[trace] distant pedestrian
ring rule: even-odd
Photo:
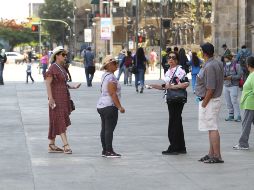
[[[150,55],[149,59],[150,63],[151,71],[154,71],[157,61],[157,54],[154,50],[153,48],[151,52],[150,51]]]
[[[229,49],[226,44],[223,44],[222,47],[224,51],[223,56],[222,54],[221,60],[224,64],[225,63],[224,58],[227,56],[232,55],[231,51]]]
[[[137,69],[137,73],[135,75],[135,86],[137,94],[139,91],[138,86],[140,82],[141,90],[140,88],[140,93],[143,93],[144,89],[145,75],[147,60],[147,58],[145,56],[144,50],[141,46],[140,48],[138,48],[135,56],[134,57],[134,65],[136,65]]]
[[[27,73],[26,78],[26,83],[28,83],[28,78],[29,76],[32,82],[33,84],[34,82],[34,80],[32,76],[32,64],[33,63],[29,62],[27,64],[26,75]]]
[[[118,58],[118,64],[119,68],[118,69],[118,73],[117,80],[119,81],[122,74],[123,73],[125,73],[125,66],[123,61],[126,56],[126,50],[124,49],[119,53]],[[124,84],[126,84],[125,82],[124,80]]]
[[[97,103],[97,110],[100,115],[101,119],[101,132],[100,134],[102,146],[102,156],[105,157],[112,158],[121,157],[121,155],[116,153],[113,148],[112,144],[113,138],[113,133],[117,124],[118,118],[118,109],[122,113],[126,112],[125,111],[120,102],[121,94],[121,88],[120,84],[114,74],[117,69],[117,63],[115,59],[111,55],[107,55],[104,60],[101,70],[105,70],[105,72],[102,76],[101,83],[101,95]]]
[[[2,49],[0,55],[0,85],[4,85],[3,74],[4,66],[7,60],[7,57],[5,53],[5,49]]]
[[[132,83],[132,74],[130,69],[132,68],[134,60],[133,62],[133,58],[131,54],[131,51],[127,51],[127,56],[124,57],[123,62],[125,67],[124,80],[124,84],[129,85],[133,84]]]
[[[170,47],[169,46],[166,50],[165,54],[162,55],[162,65],[164,72],[164,74],[167,72],[170,66],[168,63],[168,62],[167,58],[169,53],[172,51]]]
[[[46,69],[47,71],[49,61],[48,52],[45,51],[45,53],[44,51],[40,60],[42,67],[42,73],[43,77],[45,77]]]
[[[243,45],[241,48],[241,50],[239,50],[236,56],[236,60],[240,65],[242,69],[243,73],[243,80],[246,81],[247,77],[248,77],[249,73],[247,66],[246,59],[247,61],[247,57],[251,56],[252,53],[251,52],[246,46],[247,45]]]
[[[251,127],[251,126],[254,122],[254,82],[253,84],[254,78],[254,57],[252,56],[251,56],[247,58],[247,67],[250,74],[249,75],[246,81],[243,86],[243,89],[241,98],[240,102],[240,106],[244,111],[242,126],[242,130],[240,138],[237,145],[234,146],[233,149],[238,150],[248,150],[249,148],[249,142],[248,144]]]
[[[183,127],[182,118],[182,113],[184,105],[187,102],[183,100],[184,101],[179,101],[175,102],[167,101],[169,118],[168,129],[168,137],[170,145],[167,149],[168,150],[162,151],[163,156],[164,155],[170,155],[185,154],[187,153],[185,143]],[[177,53],[175,52],[170,52],[168,56],[168,62],[170,66],[169,70],[166,72],[164,82],[165,80],[165,83],[161,85],[156,84],[152,84],[148,86],[149,89],[149,87],[161,90],[165,90],[170,89],[172,90],[177,89],[186,89],[189,85],[188,79],[184,70],[178,65],[179,63],[179,57]]]
[[[95,70],[95,59],[94,52],[92,52],[90,45],[88,48],[87,46],[86,52],[84,49],[84,62],[85,72],[87,84],[88,87],[92,87],[92,81],[94,76]]]
[[[198,75],[197,76],[196,86],[195,90],[197,97],[199,101],[199,131],[208,131],[209,136],[209,140],[210,146],[209,153],[203,157],[198,160],[205,163],[224,163],[221,156],[220,147],[220,137],[218,129],[218,121],[219,113],[221,105],[221,96],[223,88],[223,77],[224,79],[223,70],[223,63],[218,61],[214,57],[214,47],[211,43],[206,43],[201,46],[205,62]]]
[[[224,119],[227,121],[232,121],[241,122],[241,115],[240,110],[238,97],[239,89],[239,82],[242,75],[242,70],[240,66],[237,62],[233,61],[232,60],[232,55],[228,55],[224,57],[225,66],[224,64],[224,94],[228,111],[228,117]]]
[[[192,87],[193,93],[195,93],[195,89],[196,81],[197,74],[198,74],[201,68],[202,60],[198,58],[197,53],[195,52],[193,52],[191,57],[192,57],[189,63],[189,64],[191,67],[192,83]]]
[[[67,74],[65,70],[63,65],[66,61],[67,53],[62,46],[59,46],[54,49],[52,54],[50,58],[50,63],[52,63],[45,75],[46,79],[46,85],[48,98],[49,110],[49,129],[48,136],[49,142],[48,153],[59,153],[63,152],[66,154],[71,154],[72,152],[69,145],[67,138],[66,131],[68,126],[71,125],[70,118],[69,116],[74,109],[71,102],[69,89],[75,89],[79,88],[81,84],[74,86],[67,84]],[[60,135],[63,143],[63,150],[55,145],[55,139],[57,135]]]
[[[189,72],[189,66],[190,68],[188,61],[189,63],[188,57],[187,59],[186,53],[184,48],[180,48],[178,55],[179,53],[179,65],[183,66],[182,67],[182,69],[184,69],[187,75]]]

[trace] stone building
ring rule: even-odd
[[[216,54],[220,55],[224,52],[221,47],[225,42],[229,48],[234,52],[241,48],[242,45],[246,45],[254,53],[254,11],[253,13],[254,7],[254,0],[213,0],[212,4],[213,6],[213,14],[212,18],[213,26],[212,32],[213,40],[214,45],[215,43],[215,48]]]

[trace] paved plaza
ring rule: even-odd
[[[47,137],[48,127],[48,114],[47,97],[45,85],[36,65],[32,66],[35,83],[25,84],[25,65],[6,65],[4,73],[5,85],[0,87],[0,149],[1,153],[0,160],[0,190],[158,190],[241,190],[254,189],[254,148],[253,133],[250,137],[250,151],[236,151],[231,148],[237,143],[241,129],[241,123],[223,121],[227,114],[225,103],[223,103],[220,113],[220,125],[222,156],[226,163],[212,165],[201,163],[196,160],[205,155],[208,149],[208,134],[197,130],[198,108],[194,96],[189,86],[188,103],[184,106],[183,119],[187,151],[187,155],[179,155],[163,156],[160,152],[168,147],[167,131],[168,119],[167,107],[163,99],[163,91],[145,90],[143,94],[137,94],[134,87],[122,85],[122,104],[126,110],[126,114],[119,114],[118,124],[116,129],[113,143],[115,151],[123,155],[121,159],[108,159],[100,157],[101,147],[99,135],[100,131],[100,118],[96,110],[96,105],[100,92],[100,82],[101,71],[96,72],[95,81],[92,88],[88,88],[84,82],[85,76],[83,68],[71,66],[70,70],[74,82],[82,82],[80,89],[71,90],[71,95],[76,105],[76,109],[71,115],[72,124],[68,130],[69,142],[73,151],[73,155],[57,154],[47,154],[48,141]],[[159,69],[146,76],[146,83],[158,82]],[[57,146],[62,144],[59,136],[56,141]]]

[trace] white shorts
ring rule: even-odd
[[[219,98],[215,98],[211,99],[205,108],[202,107],[202,102],[203,101],[199,102],[199,123],[198,121],[199,130],[201,131],[218,130],[218,121],[219,113],[221,106],[221,101],[220,96]]]

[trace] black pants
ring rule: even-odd
[[[97,110],[100,115],[101,119],[101,132],[100,134],[102,146],[103,150],[108,151],[112,151],[113,149],[112,145],[113,137],[113,133],[117,124],[118,118],[118,109],[114,106],[110,106],[105,108],[97,109]]]
[[[90,68],[88,67],[89,68],[85,68],[85,73],[87,82],[87,86],[91,87],[92,85],[92,81],[94,76],[95,75],[90,72]]]
[[[182,112],[184,105],[184,103],[168,103],[169,118],[168,131],[168,137],[170,144],[168,150],[177,151],[182,151],[186,150],[185,144],[183,127],[182,122]]]
[[[31,74],[31,72],[27,72],[26,83],[28,83],[28,78],[30,75],[30,79],[32,80],[33,83],[34,81],[34,80]]]

